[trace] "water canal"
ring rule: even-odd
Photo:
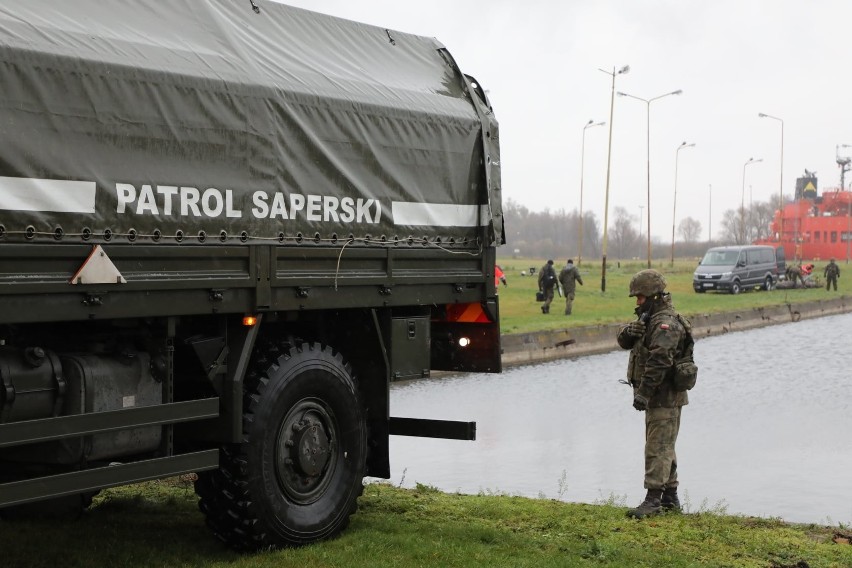
[[[682,499],[691,511],[707,510],[779,518],[792,522],[852,523],[852,495],[848,490],[852,467],[852,345],[852,313],[701,339],[697,344],[695,357],[700,368],[699,381],[684,410],[678,452]],[[500,375],[470,374],[395,384],[391,393],[391,416],[477,421],[477,442],[391,437],[392,483],[409,487],[421,482],[448,492],[497,493],[592,503],[614,498],[617,503],[633,506],[643,498],[643,415],[633,409],[631,389],[617,381],[625,375],[626,351],[512,368]]]

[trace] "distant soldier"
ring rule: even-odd
[[[565,315],[571,315],[572,311],[572,305],[575,298],[576,282],[583,286],[583,281],[578,270],[574,265],[572,259],[568,259],[566,265],[561,271],[558,278],[563,290],[565,301]]]
[[[831,257],[829,264],[825,267],[824,271],[824,275],[826,279],[826,290],[828,291],[833,284],[834,291],[837,291],[837,279],[839,278],[840,272],[838,265],[835,263],[835,259]]]
[[[662,274],[650,268],[637,273],[630,282],[629,296],[636,298],[636,313],[638,319],[622,326],[617,335],[617,342],[622,348],[631,350],[628,364],[627,377],[633,388],[633,407],[645,413],[645,469],[644,486],[647,491],[645,499],[639,506],[628,511],[628,516],[639,518],[655,515],[667,510],[681,510],[677,493],[678,481],[675,445],[678,436],[682,407],[688,403],[687,392],[674,389],[673,369],[676,360],[686,348],[686,344],[691,338],[688,320],[678,315],[671,302],[671,295],[665,292],[666,282]]]
[[[796,288],[796,284],[797,280],[801,282],[803,288],[805,286],[804,279],[803,279],[801,266],[789,266],[786,270],[786,276],[788,280],[792,281],[793,285],[793,288]]]
[[[554,262],[551,258],[542,268],[539,272],[538,283],[539,290],[544,293],[544,303],[541,307],[542,314],[548,314],[552,302],[554,297],[554,289],[558,282],[558,278],[555,270],[553,266]]]

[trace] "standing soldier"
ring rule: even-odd
[[[561,271],[558,278],[563,290],[565,301],[565,315],[571,315],[572,311],[572,305],[575,298],[576,282],[583,286],[583,282],[578,269],[574,265],[572,259],[568,259],[566,265]]]
[[[550,258],[539,272],[538,283],[539,290],[544,293],[544,303],[541,308],[543,314],[548,314],[554,295],[554,288],[559,280],[553,267],[554,261]]]
[[[687,393],[674,388],[674,362],[685,350],[685,342],[691,339],[689,322],[678,314],[673,307],[670,294],[665,292],[666,282],[662,274],[652,268],[636,273],[630,283],[629,296],[636,298],[636,313],[638,319],[622,326],[617,336],[617,342],[623,349],[630,349],[627,377],[634,393],[633,407],[645,413],[645,469],[644,486],[647,491],[644,501],[637,507],[628,511],[628,516],[640,519],[669,510],[680,511],[675,445],[679,430],[682,406],[688,403]]]
[[[835,258],[831,258],[829,264],[825,267],[824,271],[824,275],[826,279],[826,290],[828,291],[831,285],[833,284],[834,291],[837,291],[837,280],[839,277],[840,271],[838,266],[835,262]]]

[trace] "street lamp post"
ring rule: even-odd
[[[652,102],[671,95],[678,95],[682,94],[682,90],[677,90],[648,99],[645,99],[637,96],[622,92],[618,92],[618,96],[623,96],[635,99],[646,103],[646,178],[647,200],[647,265],[650,269],[652,264],[651,253],[651,231],[650,184],[650,106]]]
[[[779,182],[779,217],[780,221],[779,234],[779,241],[783,243],[784,233],[783,198],[783,168],[784,146],[784,122],[781,118],[763,113],[759,113],[759,118],[768,118],[779,121],[781,125],[780,169]]]
[[[581,152],[581,172],[580,195],[579,220],[578,243],[579,241],[578,258],[577,266],[581,266],[582,260],[583,242],[584,230],[583,205],[584,170],[584,158],[585,138],[586,130],[591,127],[605,125],[605,122],[601,122],[595,123],[591,118],[585,125],[583,129]]]
[[[708,247],[712,240],[712,184],[709,184],[708,191]]]
[[[622,74],[629,72],[629,65],[626,65],[616,71],[614,66],[612,72],[601,69],[598,69],[612,77],[611,92],[611,100],[607,162],[607,167],[605,191],[605,205],[603,235],[602,257],[601,291],[605,293],[606,285],[606,263],[608,239],[608,208],[611,166],[611,154],[612,132],[613,117],[614,113],[615,83],[616,76]]]
[[[852,145],[846,144],[839,144],[836,148],[836,160],[841,169],[841,191],[846,191],[845,186],[845,174],[849,169],[851,160],[848,158],[841,159],[839,155],[839,148],[850,148]],[[846,264],[849,264],[850,260],[850,242],[852,242],[852,200],[849,200],[847,195],[847,212],[846,251]]]
[[[745,226],[745,214],[744,205],[745,183],[746,167],[751,164],[756,163],[762,162],[762,159],[758,159],[750,158],[746,163],[745,161],[743,168],[742,185],[741,208],[740,214],[741,220],[741,244],[745,244],[745,235],[746,231]]]
[[[688,143],[684,141],[677,147],[676,152],[675,174],[674,185],[673,211],[672,226],[671,257],[671,266],[673,266],[674,260],[675,228],[675,222],[677,195],[678,167],[679,151],[685,148],[695,147],[695,143]]]

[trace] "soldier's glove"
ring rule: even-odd
[[[645,323],[641,321],[634,321],[627,324],[625,332],[627,336],[636,338],[640,338],[644,336],[646,327]]]
[[[638,394],[634,394],[633,407],[639,411],[643,411],[647,410],[648,399],[644,397],[637,393]]]

